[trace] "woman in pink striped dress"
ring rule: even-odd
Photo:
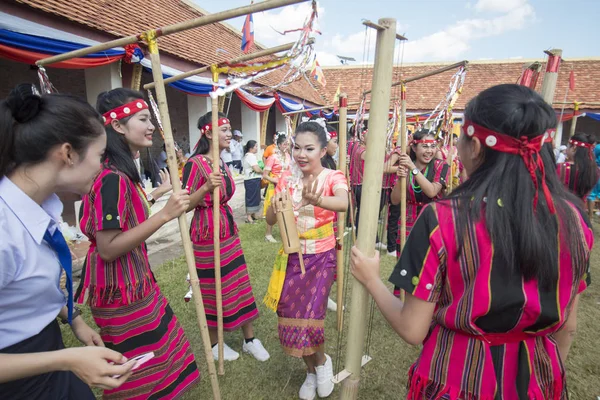
[[[458,144],[459,153],[470,178],[447,198],[426,205],[413,227],[404,251],[390,278],[391,282],[406,291],[405,303],[390,294],[379,277],[378,259],[365,257],[356,247],[352,251],[352,272],[368,289],[385,317],[398,334],[408,343],[423,346],[420,355],[409,371],[408,399],[481,400],[564,400],[568,398],[564,365],[575,331],[579,295],[589,285],[589,258],[593,242],[593,234],[580,201],[563,186],[554,172],[555,166],[549,152],[541,151],[546,131],[556,126],[556,116],[553,110],[538,94],[527,87],[508,84],[489,88],[471,100],[465,110],[464,132]]]
[[[104,117],[107,138],[106,159],[102,170],[96,179],[89,194],[83,198],[80,227],[90,241],[81,282],[76,297],[77,302],[89,304],[95,321],[106,346],[122,353],[129,359],[152,352],[154,357],[134,371],[130,379],[117,389],[105,390],[104,399],[145,399],[152,398],[171,399],[179,397],[197,383],[200,377],[191,348],[182,328],[157,284],[150,268],[145,241],[164,224],[184,213],[189,204],[189,194],[185,191],[174,193],[161,211],[151,215],[150,210],[151,203],[171,189],[167,174],[162,174],[163,184],[152,193],[146,194],[141,185],[141,178],[134,162],[134,154],[152,145],[153,127],[147,105],[141,92],[120,88],[99,94],[97,109]]]
[[[228,203],[235,191],[235,182],[229,169],[221,159],[214,161],[210,150],[213,137],[213,132],[217,131],[220,151],[228,147],[232,137],[230,121],[219,112],[218,127],[212,129],[212,113],[210,112],[199,119],[198,124],[201,136],[194,153],[189,159],[184,168],[183,179],[183,186],[188,188],[192,194],[189,211],[194,210],[190,231],[208,326],[213,348],[213,357],[218,360],[216,295],[215,284],[213,235],[217,234],[220,238],[220,251],[223,311],[223,331],[234,331],[241,328],[245,339],[241,347],[244,352],[252,354],[258,361],[266,361],[269,357],[260,340],[254,337],[253,321],[259,316],[249,277],[243,252],[232,210]],[[216,186],[220,186],[220,232],[213,232],[213,204],[212,191]],[[224,349],[224,361],[236,360],[240,354],[225,344]],[[220,166],[215,173],[213,165],[216,161]]]

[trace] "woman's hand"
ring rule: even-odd
[[[122,385],[130,376],[134,363],[124,365],[128,360],[122,354],[104,347],[91,347],[75,347],[62,350],[66,359],[66,369],[71,371],[89,386],[105,389],[113,389]],[[120,376],[115,379],[114,376]]]
[[[78,340],[87,346],[97,346],[104,347],[104,344],[99,334],[95,330],[88,326],[82,317],[79,316],[72,320],[71,328],[74,334]]]
[[[409,155],[405,154],[401,154],[399,160],[399,166],[406,168],[409,170],[412,170],[416,168],[416,167]]]
[[[318,191],[318,180],[314,179],[312,174],[310,175],[307,183],[303,188],[302,193],[302,207],[309,204],[314,206],[318,205],[321,199],[324,188]]]
[[[406,178],[408,174],[408,170],[406,167],[402,166],[398,166],[397,172],[396,173],[398,177],[402,178]]]
[[[287,190],[283,190],[283,191],[276,193],[274,193],[271,199],[271,208],[274,214],[277,215],[277,213],[283,211],[284,205],[286,203],[290,201],[290,199],[289,194]]]
[[[186,212],[190,204],[190,197],[189,193],[187,189],[184,189],[176,193],[173,193],[164,207],[160,212],[165,216],[165,223],[173,219],[177,218],[185,212]]]
[[[157,200],[161,197],[168,192],[172,190],[172,186],[169,172],[165,169],[161,169],[163,170],[159,170],[159,176],[162,183],[156,188],[152,194],[155,200]]]
[[[213,172],[208,176],[208,180],[203,185],[208,193],[212,193],[215,188],[217,187],[221,187],[222,185],[222,177],[221,173],[217,171],[218,172]]]
[[[351,250],[351,271],[355,278],[361,282],[366,288],[373,282],[380,280],[379,272],[380,268],[379,263],[379,252],[376,252],[374,257],[367,257],[354,245]]]

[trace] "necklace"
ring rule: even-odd
[[[415,181],[415,177],[411,169],[410,174],[411,180],[410,178],[412,188],[415,194],[416,193],[421,193],[422,191],[420,185],[416,184]],[[423,174],[426,178],[427,177],[429,168],[429,164],[428,164]]]

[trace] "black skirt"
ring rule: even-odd
[[[95,397],[89,386],[79,379],[76,375],[69,371],[57,371],[21,379],[0,384],[0,398],[4,399],[51,400],[94,400]],[[0,353],[10,353],[10,354],[43,352],[64,349],[61,333],[58,323],[55,319],[38,334],[4,349],[0,349]]]

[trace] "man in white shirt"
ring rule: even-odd
[[[567,146],[563,145],[561,145],[559,149],[559,152],[556,158],[556,160],[557,164],[562,163],[564,163],[566,160],[566,152]]]
[[[243,135],[238,129],[233,132],[233,139],[230,143],[230,153],[232,158],[231,165],[241,173],[243,172],[242,165],[242,159],[244,155],[244,151],[242,143]]]

